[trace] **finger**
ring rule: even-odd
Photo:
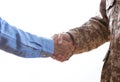
[[[63,40],[62,42],[62,37],[63,37],[61,33],[58,35],[58,44],[62,44]]]
[[[59,34],[54,34],[52,38],[55,40],[56,38],[57,40],[58,35]]]
[[[62,62],[66,60],[67,59],[63,58],[65,57],[60,54],[56,54],[58,55],[54,54],[50,57],[58,61]]]
[[[59,56],[58,54],[56,60],[63,62],[69,59],[69,57],[64,54],[64,55],[59,54]]]

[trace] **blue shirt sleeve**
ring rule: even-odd
[[[39,37],[35,35],[29,33],[19,29],[9,24],[4,20],[0,18],[0,49],[4,50],[5,51],[16,55],[21,57],[30,58],[45,57],[49,57],[53,54],[54,50],[54,43],[52,39],[45,38],[43,37]]]

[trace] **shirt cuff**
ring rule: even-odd
[[[44,38],[41,37],[41,42],[40,43],[42,44],[41,48],[42,46],[41,50],[40,55],[41,53],[41,57],[50,57],[54,52],[54,41],[52,39],[48,39]]]

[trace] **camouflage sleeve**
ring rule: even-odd
[[[80,27],[74,28],[69,30],[68,32],[71,36],[73,40],[75,49],[73,53],[76,54],[81,53],[87,51],[89,51],[96,48],[106,42],[109,41],[109,37],[110,33],[108,28],[102,21],[101,22],[99,17],[95,17],[93,18],[92,18],[87,22]]]

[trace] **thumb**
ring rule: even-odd
[[[62,34],[59,34],[58,37],[58,44],[62,44],[63,40],[63,38]]]

